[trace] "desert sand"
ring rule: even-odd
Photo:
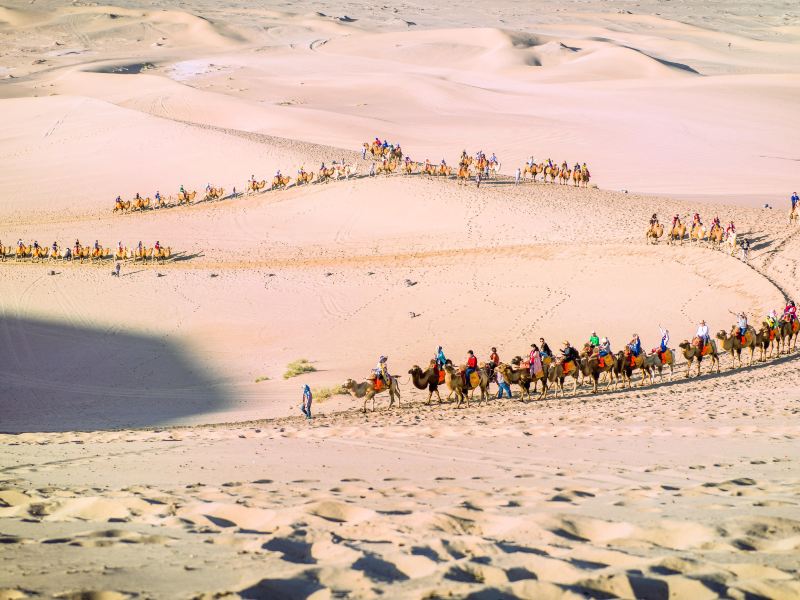
[[[0,19],[0,246],[31,244],[169,245],[175,256],[162,264],[123,263],[119,279],[110,275],[114,262],[0,262],[0,598],[329,598],[513,598],[792,598],[800,596],[799,352],[736,369],[724,355],[721,373],[686,379],[686,362],[652,386],[612,390],[524,403],[517,397],[456,410],[453,403],[425,405],[427,394],[409,384],[408,368],[426,364],[439,344],[457,362],[472,348],[483,361],[493,345],[507,361],[539,339],[582,346],[594,329],[618,350],[637,332],[649,353],[666,325],[674,348],[705,318],[713,332],[730,329],[736,312],[745,310],[754,325],[799,294],[800,227],[788,225],[788,198],[800,179],[796,134],[800,129],[800,14],[790,3],[610,2],[373,5],[366,3],[82,3],[1,1]],[[399,144],[414,160],[455,163],[462,149],[498,154],[501,174],[479,186],[417,175],[370,176],[360,145],[378,136]],[[702,245],[644,242],[649,216],[689,218],[698,211],[707,224],[717,215],[751,242],[749,261]],[[402,406],[389,408],[384,394],[370,413],[346,394],[315,402],[312,422],[299,416],[301,386],[322,389],[365,378],[382,353],[401,380]],[[243,195],[248,179],[315,169],[336,160],[359,167],[348,180]],[[589,164],[590,188],[512,181],[529,156]],[[224,200],[125,214],[112,213],[115,197],[175,195],[181,185],[202,195],[207,184],[226,188]],[[317,370],[284,381],[286,365],[303,357]]]

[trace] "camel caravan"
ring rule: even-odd
[[[709,227],[703,223],[699,213],[695,213],[692,220],[691,224],[687,225],[688,215],[683,218],[676,214],[672,219],[670,227],[665,229],[664,225],[660,223],[656,214],[651,217],[649,225],[646,231],[646,240],[648,244],[658,244],[661,238],[666,234],[667,245],[682,245],[686,242],[694,246],[703,246],[726,252],[733,256],[742,246],[732,220],[726,228],[722,226],[719,217],[715,217]]]
[[[163,246],[157,241],[153,247],[144,246],[142,242],[131,248],[125,247],[120,243],[116,249],[102,246],[97,240],[93,245],[84,246],[77,239],[72,246],[62,246],[55,242],[49,247],[41,246],[36,241],[29,247],[20,239],[15,246],[3,246],[0,241],[0,260],[4,261],[12,259],[16,262],[26,261],[31,262],[49,262],[62,261],[85,263],[112,261],[154,262],[156,263],[168,261],[173,255],[171,248]]]
[[[558,358],[541,338],[540,345],[532,344],[530,353],[524,357],[519,355],[507,362],[501,361],[494,347],[488,361],[479,363],[471,349],[464,364],[457,365],[445,357],[441,346],[424,367],[414,364],[408,372],[411,384],[417,389],[429,392],[425,404],[430,406],[435,396],[439,404],[444,403],[443,392],[447,392],[446,400],[455,398],[455,408],[468,407],[477,393],[479,405],[490,399],[490,384],[496,384],[498,388],[497,400],[505,393],[511,399],[511,386],[518,388],[520,401],[528,402],[536,395],[537,400],[545,400],[552,389],[556,398],[565,396],[567,388],[573,397],[586,387],[597,394],[601,386],[607,391],[632,388],[638,375],[638,387],[662,383],[666,374],[673,380],[678,357],[682,356],[686,365],[685,377],[702,376],[703,364],[708,364],[708,374],[721,373],[720,359],[724,353],[731,356],[731,369],[752,366],[756,360],[762,362],[795,352],[800,334],[800,327],[794,302],[790,300],[780,318],[774,310],[766,317],[758,328],[749,325],[743,313],[736,315],[739,321],[728,330],[719,330],[714,337],[703,320],[694,338],[682,340],[677,350],[669,347],[669,331],[662,329],[661,343],[649,352],[645,351],[637,334],[621,351],[613,352],[607,338],[598,338],[594,332],[580,352],[566,340]],[[389,393],[391,408],[396,401],[400,406],[400,377],[388,374],[388,358],[382,356],[377,367],[363,380],[348,379],[342,387],[353,397],[364,401],[362,410],[366,413],[369,400],[374,412],[376,395]]]
[[[521,179],[523,182],[529,179],[536,184],[538,175],[542,175],[542,181],[546,183],[558,183],[562,185],[567,185],[571,184],[575,187],[589,188],[591,174],[585,162],[584,164],[576,163],[571,169],[567,161],[563,161],[560,166],[556,164],[550,159],[545,162],[536,164],[532,156],[521,170]]]

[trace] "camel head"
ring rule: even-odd
[[[721,330],[717,332],[716,337],[721,340],[723,340],[723,341],[727,339],[728,335],[724,330]]]
[[[688,340],[684,340],[679,344],[677,345],[681,348],[685,350],[688,350],[691,346],[690,342]]]
[[[408,372],[410,375],[419,374],[422,372],[421,368],[417,365],[413,365],[411,369]]]
[[[342,387],[345,389],[351,390],[355,388],[356,384],[357,385],[355,381],[351,379],[348,379]]]

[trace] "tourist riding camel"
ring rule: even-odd
[[[465,385],[469,385],[470,381],[471,374],[477,371],[478,367],[478,362],[477,358],[472,350],[468,350],[468,357],[466,363],[466,368],[464,372],[464,381]]]
[[[711,340],[709,328],[706,323],[705,320],[701,320],[700,324],[696,332],[696,336],[700,341],[703,345],[708,344]]]

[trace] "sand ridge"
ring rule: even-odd
[[[494,345],[504,360],[527,352],[532,341],[583,343],[591,330],[610,337],[616,351],[637,331],[648,350],[657,344],[659,323],[670,328],[673,348],[705,318],[715,331],[732,326],[732,311],[746,311],[754,325],[799,293],[800,228],[787,226],[788,198],[799,175],[791,134],[798,127],[798,14],[775,2],[583,2],[519,2],[423,4],[195,2],[191,7],[123,0],[109,6],[4,0],[0,13],[3,58],[0,68],[0,235],[3,245],[101,240],[108,246],[163,243],[187,259],[156,265],[124,264],[117,279],[107,264],[0,263],[0,597],[125,598],[577,598],[797,598],[800,542],[798,456],[798,352],[734,371],[724,356],[721,373],[686,380],[680,359],[673,382],[524,403],[516,397],[455,410],[452,403],[427,405],[405,375],[412,364],[425,364],[439,343],[457,361],[473,348],[483,360]],[[419,176],[364,177],[135,214],[112,215],[113,199],[217,186],[243,191],[247,180],[343,160],[369,172],[360,144],[377,136],[399,144],[414,160],[455,163],[462,149],[498,154],[502,176],[477,186]],[[651,214],[692,218],[731,220],[751,245],[749,262],[705,247],[647,245],[644,232]],[[365,377],[382,353],[401,379],[403,405],[367,413],[347,395],[314,402],[311,422],[299,416],[301,386],[318,389]],[[599,189],[539,184],[513,185],[512,174],[533,154],[537,161],[587,162]],[[283,380],[288,362],[309,359],[317,371]]]

